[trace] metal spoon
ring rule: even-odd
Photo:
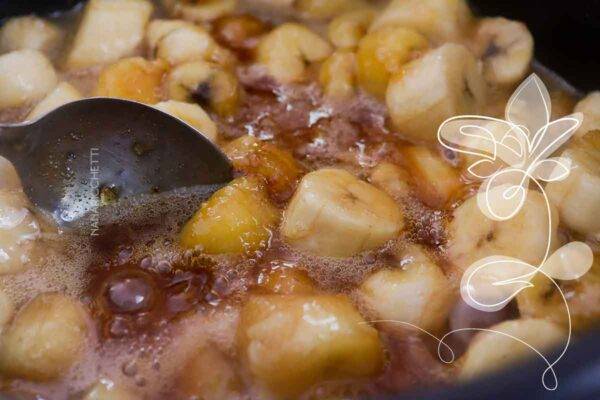
[[[226,157],[213,143],[193,128],[178,119],[149,106],[130,101],[106,98],[92,98],[70,103],[54,110],[37,121],[11,125],[0,125],[0,155],[10,160],[15,166],[21,178],[25,191],[32,203],[63,227],[74,227],[77,221],[107,200],[130,198],[141,195],[171,191],[179,188],[206,185],[214,190],[232,179],[232,168]]]

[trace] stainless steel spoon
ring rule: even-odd
[[[34,122],[11,125],[0,125],[0,155],[10,160],[15,166],[21,178],[26,193],[34,205],[55,219],[60,226],[71,227],[87,214],[111,200],[169,191],[180,188],[205,185],[213,190],[232,179],[232,168],[226,157],[213,143],[193,128],[178,119],[149,106],[130,101],[106,98],[92,98],[66,104]]]

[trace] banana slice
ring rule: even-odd
[[[4,291],[0,289],[0,334],[7,323],[11,320],[14,313],[14,306],[12,301]]]
[[[15,191],[22,190],[22,184],[19,176],[14,166],[10,161],[5,158],[0,156],[0,191]]]
[[[562,291],[566,296],[573,329],[577,331],[585,330],[600,321],[600,253],[595,253],[594,262],[590,270],[579,279],[570,281],[561,281],[560,286]],[[533,286],[525,289],[516,296],[520,316],[546,319],[568,328],[568,316],[563,299],[555,285],[544,275],[539,274],[530,282]]]
[[[54,88],[57,83],[57,75],[51,63],[40,51],[25,49],[4,54],[0,56],[0,109],[19,106],[36,101],[42,98]]]
[[[355,93],[356,63],[356,57],[354,53],[349,51],[337,50],[322,64],[319,75],[319,79],[324,89],[325,94],[329,99],[336,100],[341,100],[348,99]]]
[[[160,87],[164,76],[168,68],[168,64],[162,60],[150,61],[140,57],[133,57],[120,60],[103,70],[99,77],[96,89],[96,96],[120,98],[151,104],[157,103],[160,99]]]
[[[499,85],[511,85],[521,81],[529,70],[533,57],[534,41],[532,36],[525,24],[499,17],[500,18],[482,18],[474,37],[474,51],[477,57],[483,60],[484,76],[487,82]]]
[[[444,208],[462,186],[459,171],[451,166],[448,162],[444,161],[440,155],[429,148],[424,146],[410,146],[402,150],[407,162],[407,169],[415,182],[419,183],[417,186],[416,191],[422,201],[429,206],[433,208]]]
[[[413,140],[434,143],[437,139],[437,129],[445,119],[462,114],[472,114],[477,113],[484,103],[486,95],[486,84],[480,72],[475,58],[465,46],[450,43],[442,46],[428,53],[423,57],[406,66],[405,70],[393,76],[387,88],[386,101],[394,126],[400,133]]]
[[[367,378],[376,375],[382,368],[384,359],[378,332],[365,321],[347,296],[339,295],[253,295],[245,302],[242,310],[238,327],[238,350],[247,369],[257,382],[263,385],[273,393],[277,399],[300,399],[302,392],[317,383],[331,380]]]
[[[577,103],[574,109],[575,112],[581,112],[585,115],[581,126],[575,134],[578,137],[582,136],[586,133],[592,130],[600,130],[600,91],[596,91],[589,94],[583,99]]]
[[[3,334],[2,341],[0,345],[0,369],[4,376],[8,376],[38,381],[52,380],[64,375],[82,356],[88,332],[88,315],[82,304],[62,294],[56,293],[42,293],[29,302],[18,312],[10,325]]]
[[[378,30],[385,26],[400,26],[414,29],[428,37],[432,42],[439,43],[451,41],[459,41],[468,31],[473,18],[467,2],[463,0],[393,0],[372,24],[371,31]]]
[[[213,142],[216,142],[218,133],[216,124],[212,121],[210,117],[201,107],[196,104],[187,103],[173,100],[168,100],[170,101],[161,102],[153,106],[154,107],[173,116],[182,120],[196,129],[206,137]]]
[[[112,63],[123,57],[134,54],[142,42],[146,25],[153,11],[153,5],[147,0],[124,0],[120,1],[106,0],[91,0],[86,6],[82,20],[76,34],[72,48],[67,56],[66,65],[68,69],[86,68],[94,65]]]
[[[368,34],[360,40],[356,53],[358,81],[362,87],[370,93],[380,97],[384,97],[390,77],[395,74],[403,71],[405,64],[421,55],[428,48],[428,41],[424,36],[413,30],[402,27],[389,26]]]
[[[116,383],[110,380],[102,378],[86,393],[82,400],[137,400],[142,398],[137,395],[128,387],[124,385]]]
[[[537,319],[518,319],[503,322],[488,328],[501,333],[483,332],[477,334],[463,358],[463,363],[459,375],[460,379],[467,380],[496,371],[511,364],[515,361],[527,357],[537,356],[534,351],[526,345],[529,345],[542,352],[558,345],[566,340],[566,331],[559,326],[549,321]]]
[[[340,169],[321,169],[308,174],[303,178],[286,211],[281,229],[281,233],[287,242],[300,249],[317,255],[333,257],[348,257],[381,246],[387,241],[397,236],[403,226],[403,216],[397,204],[386,193]]]
[[[24,49],[38,50],[47,54],[52,55],[60,45],[62,34],[61,30],[55,25],[41,18],[34,16],[25,16],[13,18],[4,23],[0,31],[0,53]]]
[[[79,91],[67,82],[62,82],[40,102],[39,102],[27,116],[27,120],[34,120],[65,104],[82,99],[82,96]]]
[[[411,185],[412,179],[408,172],[401,167],[391,163],[384,162],[378,165],[371,173],[370,178],[370,182],[387,193],[395,199],[401,199],[411,195]]]
[[[547,184],[546,191],[550,200],[559,210],[561,222],[571,229],[595,240],[600,240],[600,197],[600,129],[589,132],[575,141],[561,155],[572,160],[572,168],[568,177],[564,181],[551,182]]]
[[[167,82],[169,97],[176,100],[185,101],[194,101],[203,106],[209,106],[220,115],[225,116],[233,114],[236,109],[240,99],[241,93],[241,88],[235,75],[220,66],[216,64],[202,61],[196,61],[182,64],[173,69],[168,75]]]
[[[361,39],[366,33],[371,23],[376,15],[376,11],[369,9],[361,9],[343,14],[332,20],[328,27],[328,37],[332,44],[341,49],[351,49],[356,47]]]
[[[332,18],[342,13],[367,7],[368,4],[363,0],[295,0],[294,8],[309,18],[324,19]]]
[[[448,228],[448,241],[447,256],[461,275],[474,262],[489,256],[495,255],[512,257],[526,262],[533,265],[539,264],[543,259],[546,249],[548,238],[548,214],[546,202],[542,194],[533,190],[529,190],[522,208],[513,218],[505,221],[495,221],[487,218],[479,208],[476,196],[470,197],[454,211],[453,218]],[[558,242],[557,234],[558,214],[555,207],[551,205],[551,221],[550,234],[551,242],[550,251],[554,250]]]
[[[24,270],[30,263],[35,241],[40,237],[40,228],[36,218],[27,208],[28,202],[25,196],[22,192],[18,191],[11,192],[7,191],[0,191],[0,275],[16,273]]]
[[[193,2],[182,0],[163,0],[162,3],[172,17],[182,17],[183,19],[198,23],[215,20],[233,13],[237,6],[237,0],[213,0],[193,1]]]
[[[359,288],[359,296],[368,308],[375,312],[378,319],[398,321],[413,324],[425,330],[438,330],[443,326],[449,314],[455,295],[449,281],[439,266],[435,264],[421,247],[413,245],[403,252],[402,256],[396,268],[380,270],[369,277]]]
[[[324,60],[331,54],[332,49],[328,42],[323,39],[316,33],[301,24],[293,23],[286,23],[277,27],[262,38],[257,50],[258,62],[266,67],[268,73],[280,83],[291,83],[304,80],[306,71],[306,64]]]

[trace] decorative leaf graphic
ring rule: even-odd
[[[560,181],[566,179],[570,173],[572,162],[570,158],[562,157],[556,157],[554,158],[549,158],[539,161],[534,167],[533,174],[532,174],[535,179],[539,179],[546,182]]]
[[[580,242],[570,242],[557,250],[548,258],[542,267],[542,271],[552,278],[562,280],[570,280],[577,279],[586,274],[592,266],[594,257],[592,249],[586,243]]]
[[[529,177],[520,169],[515,169],[505,168],[495,174],[484,182],[480,187],[477,196],[477,202],[480,209],[487,218],[497,221],[504,221],[513,218],[521,209],[526,199],[529,181]]]
[[[461,294],[464,301],[472,307],[481,311],[492,312],[500,310],[522,290],[532,286],[530,281],[534,275],[536,268],[527,263],[511,257],[495,255],[479,260],[471,265],[464,273],[461,282]]]
[[[537,132],[533,140],[529,158],[531,164],[535,164],[539,160],[541,160],[551,155],[571,137],[579,127],[583,120],[583,113],[576,113],[551,122]]]
[[[509,100],[506,109],[506,113],[505,117],[508,122],[523,128],[529,138],[530,148],[531,148],[532,135],[545,127],[550,120],[551,112],[551,103],[550,96],[546,87],[539,77],[535,74],[532,74],[517,88]]]

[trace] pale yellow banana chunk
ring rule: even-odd
[[[413,245],[403,252],[398,264],[392,269],[383,269],[372,274],[359,288],[359,296],[366,306],[374,312],[379,320],[388,320],[415,325],[422,329],[433,331],[440,329],[445,323],[453,303],[455,294],[448,280],[439,266],[435,264],[421,247]],[[404,328],[407,326],[390,322],[391,327],[399,326]]]
[[[538,319],[518,319],[503,322],[488,328],[502,333],[482,332],[477,335],[464,356],[459,377],[464,380],[472,379],[501,369],[518,360],[528,357],[539,357],[528,345],[548,356],[547,351],[564,342],[567,337],[566,331],[559,326],[549,321]]]
[[[302,25],[295,23],[286,23],[279,26],[262,38],[257,50],[257,61],[267,69],[269,75],[281,83],[291,83],[301,81],[305,78],[306,63],[322,61],[331,54],[332,48],[326,40],[322,39],[319,35]]]
[[[55,109],[61,106],[74,101],[82,99],[82,96],[79,91],[70,84],[66,82],[62,82],[55,87],[53,91],[48,94],[44,99],[37,104],[27,116],[27,120],[35,120]]]
[[[572,161],[572,168],[569,175],[565,180],[548,183],[545,189],[550,200],[558,209],[561,221],[564,225],[579,233],[596,240],[600,240],[600,129],[588,132],[583,136],[571,143],[562,155]]]
[[[88,331],[87,313],[80,303],[64,295],[56,293],[45,293],[39,295],[27,304],[18,312],[13,321],[3,334],[0,350],[0,369],[4,375],[19,378],[41,381],[55,379],[66,373],[79,360],[83,353]]]
[[[379,247],[397,236],[403,226],[403,216],[397,204],[386,193],[340,169],[322,169],[307,174],[300,183],[285,212],[281,232],[285,240],[293,246],[304,251],[318,255],[334,257],[346,257]]]
[[[595,91],[590,93],[576,104],[574,111],[583,113],[584,118],[580,127],[576,132],[575,136],[579,137],[592,130],[600,130],[600,91]]]
[[[238,346],[245,366],[257,381],[280,398],[295,398],[314,384],[328,380],[358,378],[372,376],[380,371],[383,361],[383,354],[378,332],[365,321],[347,297],[339,295],[261,295],[251,297],[244,305],[238,330]]]
[[[57,75],[51,63],[40,51],[26,49],[8,53],[0,56],[0,109],[19,106],[36,101],[42,98],[54,88],[57,83]]]
[[[3,330],[6,325],[12,318],[14,314],[14,306],[12,301],[4,291],[0,289],[0,334]]]
[[[403,135],[412,140],[433,143],[437,142],[437,131],[441,123],[448,118],[463,114],[473,114],[478,112],[485,101],[486,93],[486,85],[474,57],[465,46],[454,44],[445,44],[406,66],[406,70],[392,77],[387,88],[386,103],[395,128]]]
[[[36,240],[40,237],[41,231],[36,218],[28,208],[28,202],[25,195],[20,191],[0,191],[0,275],[16,273],[22,271],[31,265],[32,258],[32,254]]]
[[[378,165],[371,173],[370,178],[370,182],[387,193],[391,196],[397,199],[409,196],[411,192],[410,182],[412,181],[408,172],[400,166],[390,163],[385,162]]]
[[[526,25],[521,22],[500,18],[484,18],[479,24],[474,40],[475,54],[482,59],[484,67],[484,77],[489,83],[501,85],[512,85],[520,82],[525,76],[529,70],[533,57],[534,43],[533,38]]]
[[[14,166],[10,161],[5,158],[0,156],[0,191],[17,191],[22,189],[21,181],[17,172]]]
[[[38,17],[30,15],[21,17],[12,18],[4,23],[0,31],[0,53],[26,49],[37,50],[47,54],[53,54],[59,46],[63,36],[61,31],[57,26],[50,22]]]
[[[210,140],[214,142],[217,140],[217,127],[210,117],[201,107],[196,104],[182,102],[173,100],[169,100],[154,105],[154,107],[175,117],[180,119],[195,128],[206,137]]]
[[[371,26],[371,30],[377,30],[384,26],[401,26],[417,30],[436,43],[461,40],[468,31],[473,18],[467,2],[463,0],[392,0],[387,7],[375,20]]]
[[[332,20],[328,27],[328,37],[332,44],[339,48],[346,49],[350,49],[355,48],[360,40],[366,33],[371,23],[376,15],[376,11],[369,9],[362,9],[360,10],[352,11],[341,15]]]
[[[329,99],[336,100],[341,100],[348,99],[355,93],[356,69],[356,58],[354,53],[347,51],[337,50],[323,64],[320,70],[319,79],[324,89],[325,94]]]
[[[112,63],[120,58],[134,54],[142,42],[147,23],[153,10],[152,4],[145,0],[91,0],[86,6],[82,20],[76,34],[73,45],[67,56],[66,63],[67,68],[71,69],[86,68],[94,65]]]
[[[461,275],[471,264],[486,257],[495,255],[512,257],[536,266],[542,261],[550,238],[550,255],[558,244],[557,229],[559,219],[557,210],[554,206],[550,207],[552,225],[548,228],[548,214],[546,202],[542,194],[534,190],[529,190],[522,208],[513,218],[505,221],[495,221],[485,216],[478,205],[477,196],[472,196],[454,210],[453,218],[448,227],[448,241],[447,256]]]
[[[135,394],[134,391],[122,384],[116,383],[108,379],[100,379],[85,395],[82,400],[137,400],[142,398]]]
[[[237,4],[237,0],[208,0],[191,2],[184,0],[162,0],[162,3],[168,11],[171,16],[180,17],[186,20],[199,23],[214,20],[231,14],[236,10]]]

